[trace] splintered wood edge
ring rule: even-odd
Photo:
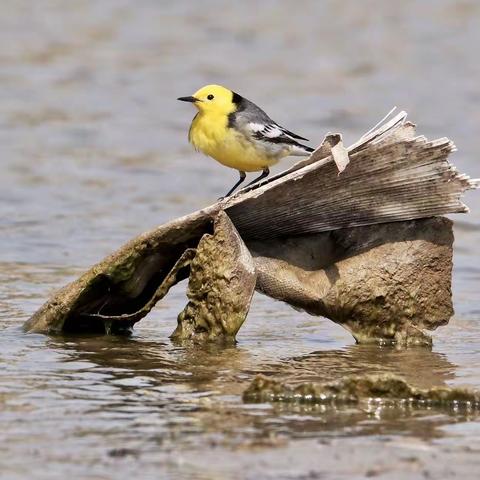
[[[453,142],[445,137],[430,141],[423,135],[415,136],[415,124],[407,120],[407,112],[402,111],[386,122],[380,122],[380,126],[361,137],[358,141],[341,151],[340,157],[334,158],[335,154],[341,150],[333,152],[331,146],[327,157],[324,152],[329,141],[335,137],[341,139],[341,134],[327,134],[320,146],[313,152],[311,156],[298,162],[288,169],[262,183],[240,191],[233,196],[220,201],[221,208],[228,209],[242,203],[246,200],[256,198],[271,189],[288,180],[300,178],[311,171],[321,168],[331,162],[335,162],[340,173],[348,166],[351,156],[371,145],[385,142],[392,143],[408,140],[428,143],[429,149],[444,145],[450,149],[449,154],[457,150]],[[456,168],[447,160],[454,177],[462,184],[460,196],[467,190],[480,188],[480,179],[471,179],[467,174],[460,174]],[[333,146],[337,146],[340,142],[336,141]],[[462,212],[468,212],[467,206]]]

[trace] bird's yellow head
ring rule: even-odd
[[[178,100],[183,101],[192,102],[198,109],[201,113],[211,113],[228,115],[236,110],[236,106],[237,98],[241,98],[239,95],[224,87],[217,85],[208,85],[201,88],[191,96],[178,98]]]

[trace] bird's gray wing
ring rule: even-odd
[[[296,141],[296,139],[300,139],[307,140],[302,137],[296,135],[283,128],[274,122],[268,123],[250,122],[246,125],[250,131],[253,138],[269,143],[276,144],[285,144],[300,147],[305,147]]]
[[[242,97],[237,94],[237,110],[229,116],[228,126],[237,128],[253,138],[272,144],[288,144],[293,146],[304,147],[295,140],[308,140],[280,126],[274,121],[260,108],[252,102]]]

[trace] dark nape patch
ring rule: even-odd
[[[240,105],[242,103],[243,99],[244,98],[235,92],[232,92],[232,102],[237,105]]]

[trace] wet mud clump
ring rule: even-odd
[[[190,266],[189,284],[187,291],[188,303],[178,317],[178,325],[171,338],[178,340],[206,340],[220,339],[224,341],[234,341],[237,333],[247,316],[256,283],[256,273],[254,263],[249,251],[228,217],[224,212],[220,212],[215,221],[213,235],[207,234],[202,237],[196,250],[196,255]]]
[[[405,407],[433,408],[450,410],[469,410],[480,411],[480,393],[469,389],[442,387],[434,387],[427,389],[421,389],[411,386],[403,378],[389,374],[378,375],[350,376],[339,381],[324,383],[306,383],[295,386],[290,386],[262,375],[257,376],[243,394],[244,402],[278,402],[300,404],[317,404],[335,406],[350,404],[358,404],[373,401],[380,404],[386,404],[390,406]]]

